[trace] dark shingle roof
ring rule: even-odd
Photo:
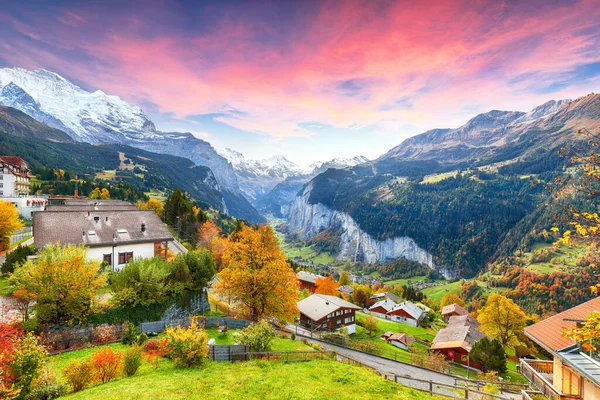
[[[102,211],[42,211],[33,213],[33,230],[36,248],[41,248],[49,244],[59,242],[63,244],[84,244],[91,247],[128,243],[139,243],[175,240],[167,228],[152,210],[136,210]],[[145,231],[142,233],[142,224],[145,224]]]
[[[109,204],[101,203],[96,205],[92,204],[84,203],[85,204],[67,205],[49,205],[45,207],[46,211],[108,211],[131,210],[138,210],[137,206],[128,203],[124,204]]]

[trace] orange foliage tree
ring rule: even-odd
[[[330,295],[336,296],[339,285],[339,283],[334,281],[334,279],[330,276],[326,277],[322,277],[315,280],[315,287],[316,285],[315,293],[319,294]]]
[[[255,321],[263,317],[272,317],[285,321],[292,321],[296,316],[298,311],[297,306],[299,282],[293,270],[287,262],[286,257],[278,245],[278,240],[270,226],[262,226],[256,229],[242,225],[240,231],[231,237],[228,245],[223,254],[223,264],[225,268],[217,275],[220,279],[215,288],[217,293],[232,296],[234,307],[248,313]]]

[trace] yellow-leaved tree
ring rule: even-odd
[[[99,271],[99,261],[87,260],[87,249],[82,246],[65,245],[47,245],[38,254],[38,258],[34,260],[29,260],[21,267],[16,269],[11,279],[17,290],[24,290],[36,303],[34,307],[39,321],[43,323],[65,323],[80,322],[91,312],[96,301],[96,291],[106,283],[106,275]]]
[[[457,304],[463,307],[465,306],[465,302],[456,294],[452,293],[446,293],[443,297],[440,303],[440,311],[444,307],[448,305],[455,304]]]
[[[485,306],[479,310],[477,321],[480,323],[481,330],[489,336],[499,340],[501,344],[505,347],[509,345],[518,345],[520,342],[519,338],[526,325],[527,316],[523,310],[510,299],[495,293],[488,297],[487,301]]]
[[[293,270],[287,262],[286,257],[278,245],[278,240],[270,226],[260,226],[257,230],[242,224],[240,231],[230,238],[229,242],[223,254],[223,263],[225,267],[218,275],[220,280],[215,287],[216,292],[230,297],[235,308],[249,314],[252,319],[258,320],[264,317],[273,317],[283,321],[293,321],[298,312],[297,306],[299,282]]]
[[[97,186],[89,195],[90,199],[95,199],[106,200],[110,199],[110,194],[108,190],[109,189],[104,188],[100,190]]]
[[[138,200],[137,205],[137,207],[141,210],[152,210],[162,219],[164,215],[164,207],[163,203],[156,199],[149,199],[146,203],[142,200]]]
[[[21,228],[22,224],[19,218],[19,214],[17,209],[15,205],[9,202],[3,201],[0,200],[0,251],[7,250],[10,246],[10,237],[14,231]]]

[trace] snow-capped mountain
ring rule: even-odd
[[[246,159],[244,155],[237,151],[228,148],[221,151],[221,155],[227,159],[234,168],[240,188],[247,198],[251,201],[255,201],[270,191],[278,184],[288,178],[307,174],[298,165],[280,155],[275,155],[269,158],[260,160]]]
[[[319,161],[315,162],[310,165],[310,168],[312,171],[311,175],[315,176],[325,171],[330,168],[334,168],[338,169],[355,166],[361,164],[365,163],[369,161],[369,159],[363,156],[357,156],[352,158],[335,158],[331,160],[323,162]]]
[[[232,166],[224,157],[220,156],[210,144],[187,133],[167,133],[156,130],[155,126],[139,107],[131,105],[116,96],[108,95],[101,91],[88,92],[55,73],[43,69],[33,70],[18,68],[0,68],[0,104],[13,107],[40,121],[64,131],[75,140],[94,144],[101,143],[116,143],[129,145],[149,151],[188,158],[197,165],[209,167],[214,174],[223,193],[228,211],[232,215],[255,221],[264,220],[242,195]]]

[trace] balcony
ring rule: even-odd
[[[558,389],[553,386],[553,361],[520,359],[520,363],[521,373],[535,385],[539,389],[540,394],[551,400],[579,400],[582,398],[578,395],[564,394]],[[538,393],[529,393],[523,392],[523,400],[527,400],[534,398],[533,394],[537,397]]]

